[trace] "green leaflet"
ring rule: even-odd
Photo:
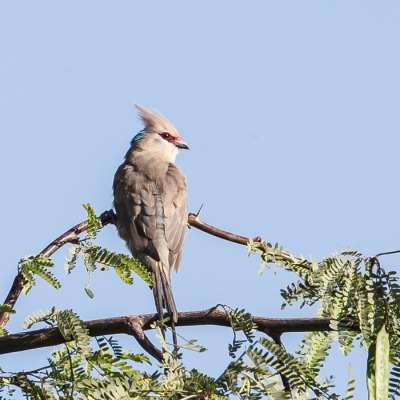
[[[376,338],[376,341],[371,344],[369,348],[367,367],[367,385],[369,397],[369,400],[388,400],[389,380],[389,336],[386,330],[386,325],[383,324]]]
[[[64,310],[66,311],[59,312],[57,316],[58,327],[60,331],[63,336],[67,341],[74,340],[76,344],[79,356],[83,361],[89,356],[90,352],[89,343],[90,345],[90,338],[88,330],[81,319],[71,310]]]
[[[249,343],[253,343],[254,339],[254,334],[253,332],[257,330],[257,325],[253,321],[250,313],[246,313],[244,309],[240,310],[236,309],[234,310],[227,306],[222,306],[226,313],[232,328],[234,336],[232,344],[228,344],[228,348],[229,354],[232,358],[236,358],[235,353],[241,348],[242,344],[246,342],[246,340],[238,340],[237,337],[236,332],[242,331],[246,338]]]
[[[61,288],[61,285],[51,272],[50,272],[40,265],[38,265],[35,263],[30,263],[24,266],[24,270],[28,269],[41,277],[54,287],[57,290]]]
[[[132,285],[133,283],[133,278],[129,275],[131,275],[131,273],[130,269],[125,267],[126,266],[122,266],[120,267],[116,267],[114,268],[117,273],[123,282],[129,285]]]
[[[384,323],[382,327],[377,336],[376,343],[375,368],[376,386],[376,400],[388,400],[389,373],[389,335],[386,330],[386,326]]]
[[[314,374],[315,379],[318,377],[320,369],[323,365],[323,363],[328,355],[328,351],[331,347],[331,344],[333,340],[331,335],[329,333],[321,332],[308,332],[302,342],[299,346],[302,350],[295,352],[302,356],[305,362],[310,369]]]
[[[323,393],[327,393],[329,389],[328,384],[317,381],[318,376],[315,375],[315,369],[309,367],[305,361],[301,358],[296,358],[287,352],[276,343],[263,337],[258,342],[267,349],[274,357],[267,358],[267,354],[265,357],[265,362],[282,374],[286,376],[293,385],[295,385],[299,393],[306,393],[308,389],[312,389],[317,396]],[[324,358],[325,354],[322,354],[321,357]]]
[[[131,278],[131,272],[134,272],[142,278],[148,285],[153,286],[154,284],[153,277],[149,272],[139,261],[128,256],[104,249],[99,246],[87,246],[85,249],[85,253],[89,256],[92,262],[96,262],[101,265],[105,265],[113,267],[124,282],[128,284],[133,284],[133,278]]]
[[[4,305],[0,304],[0,312],[7,312],[11,314],[15,314],[17,312],[10,307],[11,306],[5,305]]]
[[[22,293],[26,295],[36,284],[36,281],[33,273],[28,269],[22,269],[28,282],[24,288],[22,289]]]
[[[45,322],[50,325],[54,325],[57,319],[58,310],[54,307],[53,307],[51,311],[50,311],[46,309],[44,313],[41,309],[37,311],[25,318],[24,322],[23,329],[29,329],[35,324],[41,322]]]
[[[355,380],[352,374],[351,373],[352,369],[352,365],[350,363],[349,365],[348,372],[349,374],[347,390],[345,396],[344,400],[350,400],[354,397],[352,393],[354,392],[355,388],[354,386]]]
[[[376,400],[376,385],[375,362],[376,344],[374,341],[370,346],[368,351],[367,368],[367,382],[368,396],[368,400]]]
[[[69,275],[76,266],[76,264],[80,251],[81,253],[82,247],[79,242],[79,245],[72,245],[69,249],[69,254],[71,258],[72,259],[67,259],[69,258],[65,257],[67,263],[64,264],[64,269]]]
[[[92,291],[87,287],[85,287],[85,291],[89,298],[93,299],[94,297],[94,295]]]
[[[86,231],[86,235],[91,239],[95,239],[99,230],[103,228],[102,223],[100,219],[96,217],[96,215],[95,211],[91,206],[89,203],[88,204],[84,204],[82,205],[85,209],[87,212],[88,226]]]
[[[37,256],[26,256],[20,260],[18,264],[28,281],[28,284],[24,288],[22,293],[27,294],[29,291],[36,283],[34,274],[38,275],[45,280],[57,290],[61,288],[61,285],[52,273],[44,267],[54,267],[54,263],[52,262],[51,258],[40,254]]]

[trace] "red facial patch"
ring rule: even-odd
[[[171,135],[171,134],[167,132],[164,132],[159,135],[165,140],[171,143],[173,143],[175,139],[176,138]]]

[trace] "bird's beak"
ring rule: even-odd
[[[177,137],[174,141],[174,145],[177,147],[181,149],[185,149],[189,150],[189,147],[183,138],[179,137]]]

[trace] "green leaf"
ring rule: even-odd
[[[37,311],[25,318],[24,322],[23,329],[29,329],[35,324],[41,322],[45,322],[51,325],[53,325],[57,320],[58,311],[54,306],[51,311],[50,311],[46,309],[45,312],[41,310]]]
[[[376,385],[375,362],[376,344],[374,341],[369,347],[368,351],[367,368],[367,382],[368,396],[368,400],[376,400]]]
[[[349,364],[348,371],[349,376],[348,379],[348,384],[346,394],[344,400],[349,400],[353,399],[353,393],[355,389],[354,385],[355,381],[353,375],[351,374],[352,366],[353,365]]]
[[[73,244],[69,249],[69,254],[71,258],[70,260],[66,257],[64,258],[68,261],[64,265],[64,269],[69,275],[76,266],[76,264],[80,251],[81,253],[82,247],[80,244],[78,245]]]
[[[11,314],[15,314],[16,312],[16,311],[12,309],[13,308],[7,305],[4,305],[0,304],[0,312],[6,312]]]
[[[25,273],[27,268],[28,269],[41,277],[54,287],[57,290],[61,288],[61,284],[58,281],[53,274],[40,265],[37,264],[33,262],[32,263],[26,264],[24,267],[24,271]]]
[[[142,354],[133,354],[128,352],[124,352],[122,358],[124,359],[128,359],[138,363],[142,363],[145,362],[149,364],[150,365],[152,365],[149,359],[146,355]]]
[[[192,343],[196,341],[190,341],[189,343],[185,344],[180,344],[179,347],[184,349],[193,351],[198,352],[204,352],[208,350],[202,346],[198,345],[195,345]]]
[[[76,344],[79,355],[82,360],[84,360],[89,356],[90,352],[89,343],[90,345],[90,338],[88,330],[81,319],[71,310],[64,310],[66,311],[59,312],[57,316],[57,320],[59,329],[64,338],[68,341],[74,340]]]
[[[34,274],[38,275],[41,277],[58,290],[61,286],[61,285],[52,273],[48,271],[45,267],[54,267],[54,263],[52,261],[50,257],[40,254],[37,256],[26,256],[17,263],[20,265],[21,270],[25,275],[28,281],[28,285],[24,287],[23,292],[26,295],[35,284]]]
[[[96,217],[96,215],[95,211],[91,206],[90,204],[83,204],[82,206],[84,207],[87,212],[88,225],[87,229],[86,234],[90,239],[95,239],[99,230],[103,228],[102,223],[100,219]]]
[[[129,268],[123,267],[114,267],[115,270],[123,282],[129,285],[132,285],[133,283],[133,279],[130,275],[130,271]]]
[[[376,387],[376,400],[388,400],[389,373],[389,335],[386,330],[386,326],[387,325],[383,324],[377,336],[376,343],[375,365]]]
[[[85,248],[85,252],[92,262],[96,262],[102,265],[107,265],[113,267],[124,282],[128,284],[133,284],[133,279],[131,276],[131,271],[136,273],[138,275],[150,286],[154,286],[154,281],[150,272],[137,260],[126,255],[120,254],[104,249],[99,246],[89,246]]]
[[[0,328],[0,338],[3,337],[8,336],[8,331],[3,328]]]

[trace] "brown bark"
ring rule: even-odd
[[[91,337],[106,335],[125,334],[134,336],[143,349],[159,361],[162,353],[154,346],[150,342],[143,332],[152,328],[149,326],[157,320],[157,316],[153,314],[146,314],[144,315],[117,317],[84,322],[89,331]],[[322,331],[331,331],[329,318],[269,318],[254,316],[252,318],[259,331],[273,337],[282,333],[295,332]],[[4,354],[57,345],[66,342],[57,328],[49,328],[35,331],[13,334],[0,339],[0,354]],[[225,312],[221,311],[214,307],[208,310],[185,312],[178,313],[179,319],[176,326],[191,326],[210,325],[231,327]],[[354,330],[358,331],[358,326],[354,325]]]
[[[50,257],[53,254],[61,247],[68,243],[72,243],[78,239],[78,235],[87,230],[88,221],[84,221],[70,229],[47,246],[40,254]],[[3,304],[13,308],[21,293],[23,288],[27,282],[24,273],[20,271],[15,278],[10,290]],[[104,227],[106,224],[115,224],[115,215],[112,210],[101,213],[100,218]],[[8,322],[10,314],[6,312],[2,312],[0,315],[0,328],[4,328]]]
[[[248,238],[230,233],[211,226],[199,220],[199,213],[196,214],[190,213],[188,217],[188,224],[194,227],[205,232],[232,242],[244,245],[248,242]],[[47,246],[40,254],[50,256],[67,243],[72,243],[78,240],[78,235],[82,233],[87,229],[88,221],[84,221],[70,229]],[[15,278],[11,288],[3,304],[13,308],[20,295],[23,288],[26,285],[27,281],[23,272],[19,272]],[[102,213],[99,218],[101,219],[103,226],[110,224],[116,224],[116,216],[112,210],[109,210]],[[2,312],[0,315],[0,328],[4,328],[8,322],[10,314],[6,312]],[[262,238],[259,237],[253,240],[263,242]]]

